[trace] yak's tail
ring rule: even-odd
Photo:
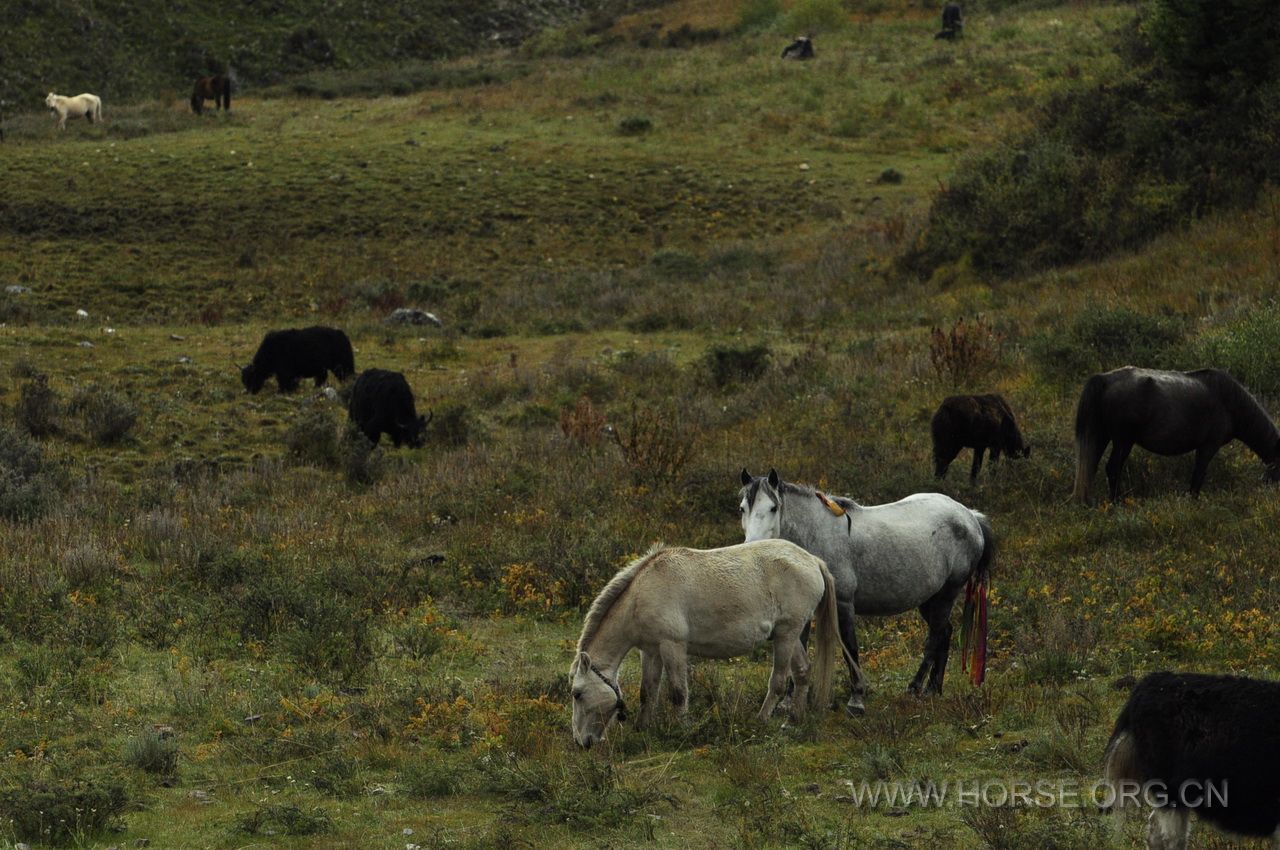
[[[1074,496],[1078,501],[1087,504],[1097,466],[1105,446],[1103,415],[1101,399],[1106,387],[1106,380],[1103,375],[1095,374],[1088,379],[1083,389],[1077,406],[1075,430],[1077,460]]]
[[[811,675],[811,689],[814,704],[821,709],[827,707],[831,701],[837,650],[841,651],[849,664],[856,668],[856,664],[840,636],[834,579],[825,562],[819,562],[824,585],[824,593],[818,605],[815,616],[816,644],[816,656]]]
[[[987,662],[988,622],[988,606],[990,573],[996,559],[997,543],[993,530],[987,517],[975,511],[975,515],[979,523],[983,539],[983,550],[966,584],[966,598],[962,618],[961,641],[961,669],[970,673],[974,686],[981,686],[985,679]]]

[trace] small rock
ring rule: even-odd
[[[182,355],[176,360],[180,364],[188,364],[193,362],[192,358],[186,355]]]
[[[412,828],[406,827],[402,830],[402,835],[407,836],[411,836],[414,832]]]
[[[184,341],[186,337],[176,334],[170,334],[168,338],[172,341]]]
[[[79,341],[78,346],[82,348],[94,348],[93,343],[87,340],[84,340],[80,342]]]
[[[247,716],[243,719],[243,723],[251,725],[254,724],[261,720],[263,716],[262,714],[255,714]]]
[[[162,741],[173,737],[175,733],[174,729],[171,725],[157,724],[153,724],[153,730]]]
[[[18,295],[25,294],[30,292],[30,288],[19,285],[10,285],[5,287],[5,291],[7,294]]]
[[[21,842],[14,845],[14,850],[31,850],[30,845]]]
[[[799,170],[806,171],[810,170],[811,166],[807,163],[801,163],[799,166]]]
[[[203,805],[213,804],[212,795],[208,792],[197,789],[189,792],[189,798]]]
[[[332,401],[338,399],[338,393],[336,389],[327,386],[322,389],[322,395],[327,399]]]
[[[384,319],[385,323],[411,325],[433,325],[437,327],[442,327],[443,323],[435,314],[416,308],[397,308]]]
[[[82,309],[77,309],[75,314],[78,318],[82,319],[86,319],[89,317],[89,313]]]
[[[110,335],[115,333],[115,329],[111,327],[105,327],[102,329],[103,333]]]

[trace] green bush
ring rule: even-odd
[[[738,25],[739,29],[745,31],[766,29],[771,26],[781,17],[783,10],[781,0],[748,0],[743,5],[740,11]]]
[[[627,136],[637,136],[647,134],[652,128],[652,122],[649,118],[641,116],[632,116],[623,119],[619,122],[618,129],[620,135]]]
[[[166,777],[171,776],[176,772],[179,752],[176,741],[171,737],[166,737],[154,730],[148,729],[126,741],[123,758],[126,764],[146,772]]]
[[[136,423],[138,415],[138,409],[124,397],[107,388],[92,384],[76,389],[67,406],[67,414],[79,420],[81,433],[93,443],[100,446],[117,444],[125,439]]]
[[[787,32],[795,34],[815,35],[839,31],[849,24],[849,12],[841,0],[799,0],[786,18]]]
[[[1144,27],[1154,48],[1171,68],[1199,83],[1232,82],[1241,78],[1255,83],[1274,79],[1280,70],[1280,53],[1275,49],[1280,40],[1280,16],[1276,15],[1275,4],[1269,0],[1152,0]]]
[[[1158,368],[1176,365],[1186,333],[1186,321],[1177,317],[1143,314],[1125,308],[1088,310],[1064,326],[1057,326],[1031,339],[1030,358],[1048,378],[1064,382],[1077,382],[1094,373],[1130,365]]]
[[[44,513],[59,492],[59,477],[55,469],[46,462],[42,449],[38,443],[14,429],[0,426],[0,517],[15,520],[29,520]]]
[[[33,437],[43,437],[59,432],[60,406],[56,392],[49,386],[47,375],[34,371],[27,380],[22,383],[19,390],[19,398],[15,412],[18,423]]]
[[[332,819],[325,810],[319,807],[305,810],[294,804],[286,804],[276,805],[266,804],[238,817],[236,824],[238,830],[251,835],[264,835],[281,834],[289,836],[303,836],[319,834],[329,831],[333,825]]]
[[[704,358],[704,362],[714,384],[721,388],[740,382],[753,381],[761,377],[768,368],[771,357],[771,351],[767,345],[755,345],[746,347],[724,346],[714,346],[709,348]]]
[[[1280,306],[1273,302],[1253,312],[1245,319],[1206,333],[1191,345],[1191,365],[1198,367],[1213,367],[1227,370],[1253,392],[1280,398]]]
[[[21,785],[0,788],[0,821],[5,822],[14,837],[23,841],[56,844],[68,843],[105,830],[124,812],[128,802],[124,787],[119,783],[111,780],[80,779],[71,781],[33,781]]]
[[[339,428],[334,406],[326,400],[308,400],[302,406],[286,432],[284,442],[289,455],[298,462],[328,468],[336,466],[341,455],[339,443]]]

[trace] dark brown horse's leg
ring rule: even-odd
[[[979,473],[982,465],[983,457],[987,447],[979,446],[974,449],[974,453],[970,476],[971,483],[976,482]]]
[[[1197,450],[1194,467],[1191,480],[1190,489],[1191,494],[1197,496],[1199,495],[1207,473],[1208,466],[1220,447],[1215,445],[1206,445]]]
[[[1108,478],[1110,500],[1114,502],[1118,501],[1122,469],[1133,446],[1133,442],[1119,439],[1114,439],[1111,453],[1106,466],[1106,470]]]

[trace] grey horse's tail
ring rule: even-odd
[[[1096,469],[1105,445],[1102,398],[1107,386],[1105,376],[1096,373],[1088,379],[1082,391],[1077,407],[1075,429],[1077,461],[1074,496],[1078,501],[1087,504]]]
[[[997,541],[989,519],[982,513],[973,511],[980,527],[983,541],[983,549],[967,581],[965,602],[962,617],[961,642],[961,671],[968,671],[975,686],[980,686],[985,679],[987,662],[988,606],[990,574],[995,562],[997,550]]]
[[[811,690],[814,704],[821,709],[830,704],[832,694],[837,648],[842,651],[846,660],[856,670],[856,664],[840,635],[838,627],[838,615],[834,579],[826,563],[819,561],[825,590],[815,612],[816,655],[811,678]]]

